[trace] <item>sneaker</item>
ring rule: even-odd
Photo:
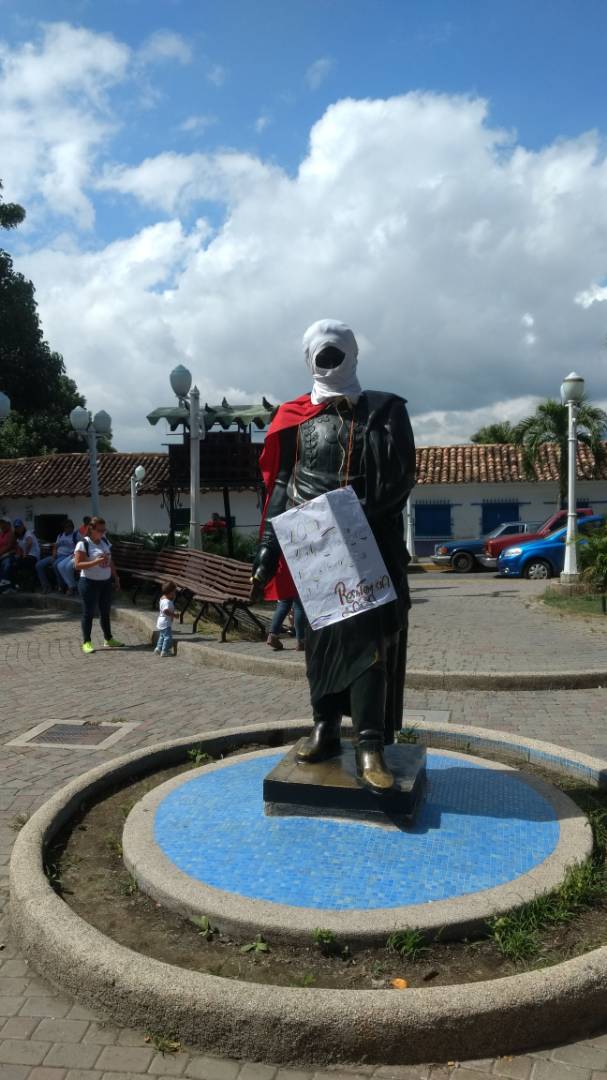
[[[95,648],[91,641],[87,641],[82,644],[82,652],[87,655],[95,652]]]
[[[161,652],[160,655],[162,657],[168,657],[174,654],[171,654],[173,653],[166,651],[168,652]]]
[[[104,641],[104,646],[102,647],[109,649],[120,648],[125,647],[123,643],[112,637],[112,638],[108,639]]]

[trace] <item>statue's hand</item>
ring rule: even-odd
[[[263,600],[265,587],[263,583],[254,577],[251,580],[250,599],[250,603],[255,604],[259,603]]]

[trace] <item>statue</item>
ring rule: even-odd
[[[306,628],[305,651],[314,725],[312,732],[299,747],[296,759],[304,765],[324,761],[340,753],[340,730],[342,715],[352,716],[358,781],[377,796],[391,792],[395,779],[385,763],[383,747],[392,743],[402,721],[409,598],[406,569],[409,557],[404,541],[403,509],[415,481],[415,445],[404,399],[396,395],[377,391],[362,391],[356,374],[358,347],[352,330],[336,320],[322,320],[309,327],[303,339],[305,357],[313,378],[312,392],[279,406],[268,431],[260,463],[267,494],[259,546],[253,565],[252,594],[270,599],[295,594],[295,587],[282,557],[271,520],[288,508],[350,483],[360,500],[397,593],[397,600],[316,631]]]

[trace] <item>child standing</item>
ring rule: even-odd
[[[155,653],[162,656],[167,656],[171,654],[173,644],[172,631],[172,623],[175,616],[175,601],[177,586],[173,581],[169,581],[164,584],[159,604],[159,614],[157,619],[156,628],[159,632]]]

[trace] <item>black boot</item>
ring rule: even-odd
[[[340,733],[341,717],[329,719],[315,719],[313,730],[308,737],[301,742],[296,753],[296,761],[305,764],[311,764],[324,761],[339,754],[341,750]]]
[[[360,783],[374,794],[381,795],[391,792],[394,786],[394,776],[387,767],[383,755],[383,740],[374,732],[362,732],[355,748],[356,757],[357,773]]]

